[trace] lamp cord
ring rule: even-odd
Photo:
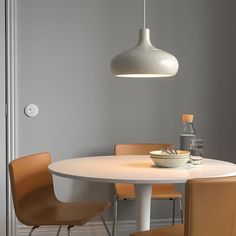
[[[146,27],[146,0],[143,0],[143,26],[145,30]]]

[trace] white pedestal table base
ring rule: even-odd
[[[136,206],[136,219],[137,231],[149,230],[150,228],[150,219],[151,205],[152,185],[150,184],[135,184],[135,188]]]

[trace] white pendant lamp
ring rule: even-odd
[[[137,45],[133,48],[123,52],[113,58],[111,62],[111,70],[113,74],[117,77],[144,78],[168,77],[176,75],[179,67],[178,62],[175,56],[153,46],[150,40],[150,29],[145,28],[145,16],[146,0],[143,0],[144,6],[144,28],[139,30],[139,40]]]

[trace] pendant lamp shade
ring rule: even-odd
[[[113,58],[111,62],[111,70],[113,74],[117,77],[145,78],[168,77],[176,75],[178,71],[179,65],[176,57],[160,49],[156,48],[151,44],[150,37],[150,30],[146,28],[140,29],[139,34],[139,40],[137,46],[133,48],[121,53]]]

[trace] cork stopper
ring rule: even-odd
[[[183,114],[182,117],[182,121],[185,123],[193,122],[193,115],[191,114]]]

